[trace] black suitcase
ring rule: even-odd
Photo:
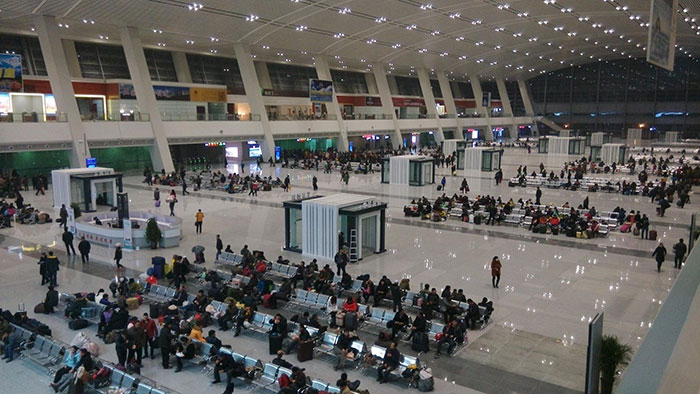
[[[557,227],[552,227],[552,234],[554,235],[558,235],[559,233],[559,228]]]
[[[157,319],[160,315],[164,315],[165,311],[165,310],[160,302],[156,302],[149,305],[149,316],[154,319]]]
[[[344,321],[344,329],[353,331],[357,329],[358,325],[358,321],[357,314],[354,312],[348,312],[345,314]]]
[[[474,224],[480,225],[482,220],[482,219],[481,215],[475,215],[473,220]]]
[[[297,360],[300,362],[308,361],[313,359],[313,352],[314,346],[313,341],[308,341],[306,342],[300,342],[298,346],[297,355]]]
[[[421,352],[427,352],[429,349],[429,339],[427,334],[423,332],[414,332],[411,346],[414,351]]]
[[[269,338],[269,354],[273,355],[277,353],[277,351],[281,350],[283,342],[284,337],[277,335],[270,335]]]
[[[82,319],[78,319],[74,320],[71,320],[68,325],[71,330],[79,330],[84,328],[88,326],[89,324],[88,320]]]
[[[442,191],[442,186],[440,185],[437,186],[437,191]]]

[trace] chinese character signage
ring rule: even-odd
[[[23,84],[22,79],[22,68],[21,55],[9,54],[0,54],[0,92],[18,92],[22,91]]]
[[[673,72],[674,64],[674,60],[677,22],[677,14],[678,0],[652,0],[651,5],[648,40],[647,51],[647,61],[650,63]]]

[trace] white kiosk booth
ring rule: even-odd
[[[626,160],[627,147],[622,144],[604,144],[601,149],[601,155],[600,159],[607,165],[612,165],[613,163],[620,164],[624,164]]]
[[[117,193],[122,191],[122,174],[116,173],[110,168],[96,167],[92,168],[83,168],[56,170],[52,170],[52,182],[53,204],[57,208],[64,204],[68,207],[73,203],[78,203],[82,212],[95,212],[99,205],[113,207],[117,205]]]
[[[341,247],[339,239],[340,231],[344,236],[344,248],[349,251],[350,261],[362,260],[366,255],[385,252],[385,228],[387,204],[375,200],[371,197],[351,194],[337,194],[328,196],[316,196],[284,202],[285,212],[285,250],[295,251],[314,258],[332,259]]]
[[[631,147],[637,146],[641,146],[642,144],[642,140],[643,136],[642,133],[642,129],[636,129],[630,128],[627,132],[627,145]]]
[[[466,171],[494,171],[500,169],[504,150],[490,147],[473,147],[464,149],[464,154],[463,169]]]
[[[427,156],[407,155],[403,155],[382,159],[381,178],[381,182],[399,185],[422,186],[435,183],[435,165],[432,157]]]
[[[585,146],[585,138],[577,137],[563,137],[548,136],[542,137],[538,140],[538,153],[545,153],[557,155],[578,155],[583,153]]]
[[[670,143],[674,143],[679,141],[679,134],[681,134],[677,131],[669,131],[664,134],[664,142]]]

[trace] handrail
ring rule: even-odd
[[[67,122],[67,114],[64,112],[59,112],[47,114],[40,112],[10,112],[6,113],[0,113],[0,122],[23,123],[32,123],[55,122]]]

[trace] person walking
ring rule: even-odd
[[[190,194],[191,193],[187,192],[187,188],[188,186],[185,177],[183,177],[182,180],[182,196]]]
[[[123,269],[123,264],[122,266],[120,262],[122,258],[122,247],[121,243],[117,243],[114,255],[114,259],[117,267],[117,270]]]
[[[285,192],[288,192],[290,187],[290,179],[289,175],[287,175],[284,180],[283,183],[283,188]]]
[[[48,257],[46,253],[42,252],[39,260],[37,264],[40,266],[40,271],[39,271],[42,278],[41,286],[42,286],[46,283],[49,283],[49,280],[47,272],[47,261]]]
[[[195,215],[195,221],[196,233],[202,234],[202,229],[204,214],[201,209],[198,209],[197,213]]]
[[[155,320],[151,319],[148,313],[144,313],[142,319],[140,323],[145,332],[146,336],[146,341],[143,348],[143,357],[148,357],[149,350],[150,348],[150,358],[154,360],[154,351],[157,346],[157,339],[158,331]]]
[[[503,177],[503,173],[501,169],[500,169],[496,172],[495,176],[496,186],[498,186],[502,181]]]
[[[73,245],[74,235],[66,228],[63,233],[62,235],[62,239],[66,247],[68,257],[69,256],[71,255],[71,249],[74,255],[76,255],[77,254]]]
[[[684,257],[687,251],[687,247],[682,238],[680,238],[678,243],[673,246],[674,256],[674,268],[681,269]]]
[[[153,197],[155,202],[155,206],[158,207],[160,206],[160,192],[159,188],[156,188],[153,194]]]
[[[45,186],[46,186],[43,181],[43,177],[41,176],[39,176],[37,182],[37,190],[35,194],[35,196],[38,196],[40,192],[42,194],[40,195],[45,195]]]
[[[650,224],[649,219],[645,213],[640,220],[639,229],[640,227],[640,235],[641,239],[648,239],[649,230]]]
[[[541,187],[537,187],[535,195],[536,195],[536,205],[540,205],[541,203],[542,192],[540,188]]]
[[[162,366],[165,370],[170,368],[170,355],[172,347],[173,335],[171,331],[172,327],[172,324],[169,320],[161,330],[158,339],[158,346],[160,350],[161,354],[162,362]]]
[[[652,257],[655,257],[657,264],[657,272],[660,272],[662,264],[665,260],[665,257],[667,253],[667,251],[663,244],[664,243],[659,243],[659,244],[652,254]]]
[[[171,190],[171,191],[166,200],[166,202],[168,202],[170,210],[170,216],[175,216],[174,211],[175,204],[178,202],[177,199],[176,194],[174,190]]]
[[[91,248],[91,244],[84,238],[86,237],[81,237],[78,245],[78,249],[81,255],[82,264],[83,263],[89,262],[89,255]]]
[[[446,182],[446,178],[444,175],[441,180],[441,190],[445,191]]]
[[[59,226],[63,225],[65,231],[67,228],[68,212],[66,207],[64,203],[62,205],[59,212],[59,219],[60,217]]]
[[[117,354],[118,359],[118,363],[121,367],[125,367],[127,360],[127,356],[130,345],[126,330],[121,330],[117,335],[115,342],[115,350]]]
[[[217,234],[216,237],[216,249],[217,251],[215,260],[219,260],[218,259],[222,252],[223,248],[223,243],[221,239],[219,234]]]
[[[318,189],[318,180],[316,176],[314,175],[312,179],[312,186],[314,191],[317,191]]]
[[[493,288],[498,288],[498,287],[500,280],[501,274],[502,264],[498,256],[494,256],[491,263],[492,284]]]
[[[53,251],[49,251],[47,259],[45,264],[45,268],[47,277],[47,281],[52,287],[57,287],[57,273],[59,269],[59,262],[58,258],[54,255]]]

